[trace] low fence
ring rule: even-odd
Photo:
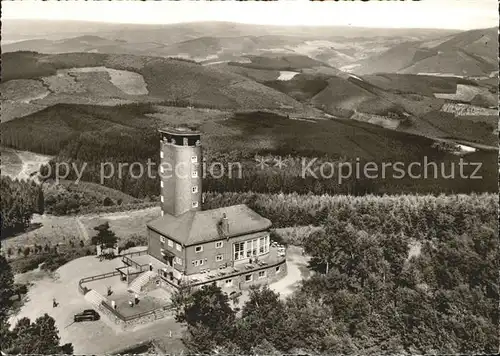
[[[116,324],[120,325],[124,329],[138,324],[142,324],[150,322],[161,319],[172,313],[174,309],[171,305],[168,305],[161,307],[148,311],[143,312],[129,316],[125,316],[104,301],[102,301],[100,309],[103,313],[111,317],[112,321]]]
[[[123,257],[122,255],[122,262],[127,265],[129,266],[133,266],[138,269],[138,270],[142,272],[143,268],[143,266],[138,263],[134,261],[130,258],[124,255]]]
[[[118,270],[98,275],[87,277],[80,279],[78,283],[78,288],[80,292],[84,295],[88,292],[87,288],[83,286],[83,284],[89,282],[102,279],[110,278],[121,274]],[[141,272],[143,267],[126,256],[136,256],[140,255],[147,254],[147,250],[142,250],[140,251],[132,252],[121,255],[122,257],[122,262],[125,259],[138,267]]]
[[[143,250],[121,254],[122,257],[128,257],[144,255],[148,253],[148,251],[149,250],[145,249]]]
[[[110,272],[98,275],[87,277],[80,279],[78,283],[78,287],[80,292],[85,295],[88,291],[88,288],[87,288],[82,284],[97,280],[114,277],[115,276],[120,275],[120,271],[112,271],[114,272]]]

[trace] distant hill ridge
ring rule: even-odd
[[[387,73],[400,73],[415,74],[424,73],[451,74],[465,76],[489,76],[493,72],[498,70],[498,28],[489,28],[462,32],[439,39],[424,41],[407,42],[396,46],[382,53],[358,62],[352,71],[358,74]]]

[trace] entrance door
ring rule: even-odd
[[[174,257],[172,256],[164,256],[164,258],[166,262],[169,267],[173,267],[173,261]]]

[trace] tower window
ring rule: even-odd
[[[161,202],[163,203],[164,202],[164,198],[162,194],[160,197]]]
[[[160,151],[160,158],[164,159],[162,158],[164,158],[164,154],[163,151]]]
[[[192,186],[192,193],[198,193],[198,186],[196,185],[194,186]]]
[[[183,145],[186,146],[188,145],[188,138],[184,137],[186,138],[183,138]]]
[[[197,208],[198,206],[198,201],[194,201],[193,200],[192,205],[193,208]]]
[[[191,156],[191,162],[193,163],[197,163],[198,161],[198,157],[196,156]]]
[[[160,187],[163,188],[164,187],[164,183],[161,179],[160,183]]]

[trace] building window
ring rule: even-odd
[[[198,171],[197,170],[193,170],[192,173],[192,178],[198,178]]]
[[[198,157],[196,156],[191,156],[191,162],[193,163],[197,163],[198,161]]]
[[[179,251],[183,250],[181,249],[181,245],[180,244],[176,244],[176,249]]]
[[[174,259],[174,263],[180,265],[182,265],[182,259],[178,257],[175,257]]]
[[[203,246],[196,246],[195,248],[195,252],[198,253],[199,253],[203,251]]]
[[[160,165],[160,173],[164,174],[162,173],[164,173],[163,165]]]
[[[183,140],[183,145],[186,146],[188,145],[188,138],[184,137]]]
[[[198,193],[198,186],[196,185],[194,186],[192,186],[192,193]]]
[[[165,242],[165,238],[162,236],[160,236],[160,241],[163,245]]]
[[[161,216],[164,216],[164,211],[162,210],[161,212]]]
[[[247,241],[247,249],[246,253],[247,257],[257,256],[258,246],[258,239],[253,240]]]
[[[259,271],[258,273],[258,277],[259,279],[267,277],[266,276],[266,271]]]
[[[198,201],[194,201],[193,200],[192,205],[193,208],[197,208],[198,206]]]
[[[280,271],[280,266],[277,266],[276,269],[276,273],[279,273]]]
[[[164,202],[164,198],[162,194],[160,197],[161,202],[163,203]]]
[[[218,262],[223,260],[223,255],[217,255],[216,258],[217,263]]]
[[[222,248],[223,246],[223,242],[221,241],[219,241],[215,243],[215,247],[218,248]]]
[[[253,277],[253,275],[251,274],[249,274],[245,276],[245,281],[252,281]]]
[[[164,157],[164,155],[163,151],[160,151],[160,158],[163,159]]]
[[[234,251],[234,259],[237,260],[245,258],[249,258],[268,253],[269,251],[269,236],[263,237],[239,243],[234,245],[235,246]]]
[[[244,252],[245,248],[245,242],[240,242],[242,243],[235,243],[234,246],[234,260],[240,260],[244,258],[245,256]]]
[[[173,241],[172,240],[168,240],[168,245],[169,247],[173,247]]]
[[[164,183],[162,179],[160,182],[160,187],[163,188],[164,187]]]
[[[194,260],[193,263],[195,266],[200,266],[204,264],[204,260]]]
[[[225,279],[225,284],[228,285],[232,285],[232,279],[227,279],[226,281]]]

